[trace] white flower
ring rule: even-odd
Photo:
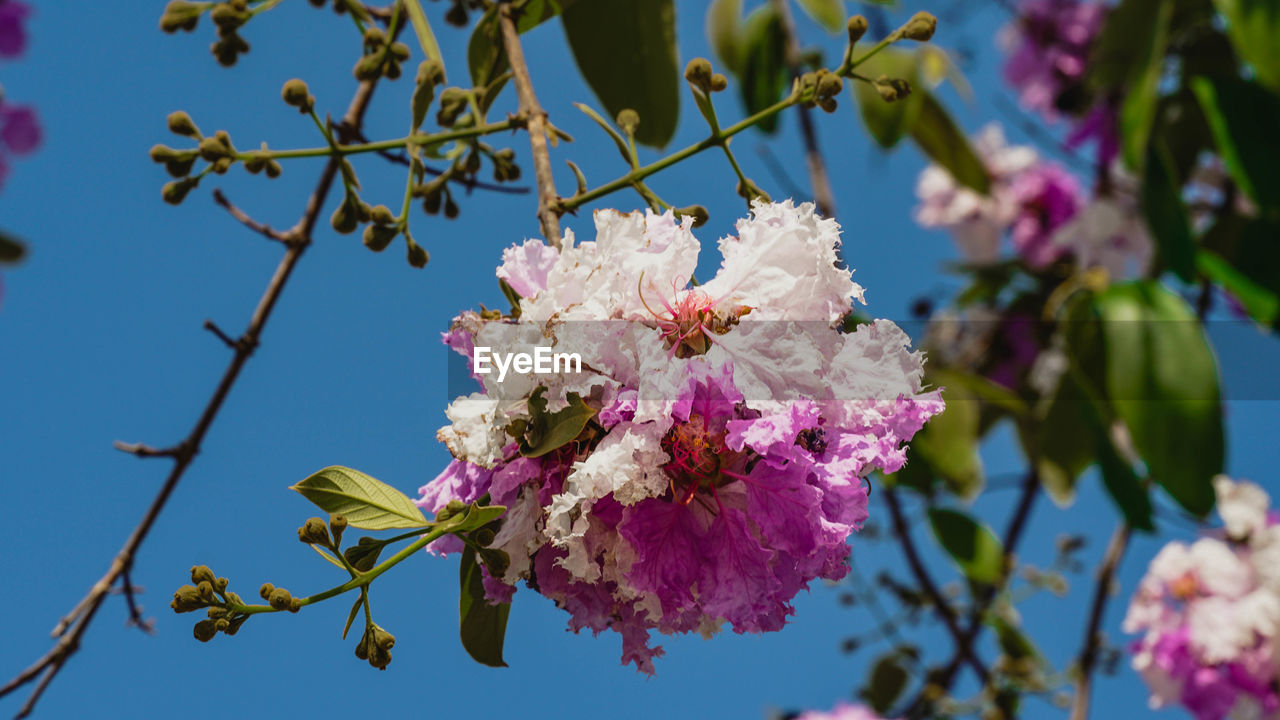
[[[1217,508],[1229,537],[1235,540],[1245,540],[1267,527],[1267,515],[1269,508],[1269,499],[1265,491],[1256,484],[1246,481],[1235,482],[1225,475],[1219,475],[1214,480],[1214,487],[1217,498]]]

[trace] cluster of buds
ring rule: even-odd
[[[725,75],[714,72],[710,63],[706,58],[693,58],[687,65],[684,74],[685,79],[694,87],[706,94],[723,91],[727,88],[727,79]]]
[[[174,594],[170,607],[177,613],[191,612],[202,609],[206,610],[207,618],[196,623],[193,629],[194,638],[202,642],[208,642],[219,632],[233,636],[248,617],[244,614],[238,614],[227,608],[228,604],[242,604],[241,598],[235,593],[228,590],[229,581],[224,577],[216,577],[208,566],[198,565],[191,568],[191,584],[181,586]]]
[[[363,55],[357,62],[353,71],[358,80],[367,81],[382,77],[392,80],[399,78],[402,73],[401,64],[410,57],[410,49],[406,44],[392,40],[381,28],[370,27],[364,32],[363,43]]]
[[[395,644],[395,636],[374,623],[369,623],[355,649],[356,658],[367,661],[372,666],[380,670],[385,670],[392,658],[391,650]]]
[[[167,33],[182,31],[194,31],[202,14],[207,11],[217,27],[218,39],[211,46],[211,51],[221,65],[233,66],[240,55],[249,52],[250,46],[238,33],[239,28],[249,21],[253,15],[248,6],[248,0],[229,0],[213,3],[182,0],[172,0],[166,6],[160,21],[160,28]]]
[[[803,96],[809,98],[804,104],[808,107],[818,106],[828,113],[834,112],[837,107],[837,98],[843,88],[843,81],[840,76],[823,68],[816,71],[803,74],[800,78],[800,86]]]
[[[166,170],[175,179],[162,187],[162,196],[165,202],[176,205],[181,203],[206,172],[225,174],[236,162],[241,161],[247,171],[254,174],[265,171],[268,178],[279,177],[283,169],[280,163],[274,159],[264,142],[260,150],[242,154],[238,152],[227,131],[219,130],[211,136],[204,136],[189,115],[181,110],[167,116],[168,129],[176,135],[197,140],[195,148],[177,149],[158,143],[148,153],[153,161],[164,165]],[[197,159],[204,160],[208,165],[204,171],[195,175],[191,174]]]

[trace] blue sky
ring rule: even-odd
[[[324,227],[294,277],[201,453],[139,556],[134,576],[158,631],[153,637],[125,627],[123,602],[113,597],[40,706],[41,717],[135,718],[177,711],[194,718],[375,711],[386,714],[516,713],[531,718],[564,716],[761,718],[775,708],[827,707],[859,685],[875,652],[840,655],[840,640],[874,623],[864,608],[841,608],[838,591],[818,584],[797,599],[793,625],[769,636],[663,639],[667,652],[652,679],[618,665],[619,640],[567,634],[564,614],[526,589],[517,594],[505,650],[510,669],[492,670],[471,663],[456,641],[457,561],[417,557],[376,582],[374,617],[399,639],[389,671],[378,673],[352,657],[353,640],[339,639],[347,603],[333,601],[302,613],[253,619],[237,636],[200,645],[191,638],[192,616],[173,616],[167,602],[193,563],[208,564],[247,597],[265,580],[304,594],[335,584],[335,571],[297,543],[294,531],[314,510],[286,487],[327,464],[356,466],[412,495],[448,461],[434,436],[447,401],[445,352],[438,334],[459,309],[500,302],[492,271],[503,247],[538,233],[531,197],[479,194],[463,200],[458,222],[414,214],[414,236],[433,256],[425,271],[408,268],[399,245],[381,256]],[[163,126],[168,112],[184,108],[206,132],[226,128],[239,146],[310,147],[321,143],[309,121],[278,101],[280,85],[293,76],[308,80],[322,110],[341,115],[354,86],[350,70],[359,43],[349,22],[295,0],[254,21],[245,31],[253,51],[231,70],[218,67],[206,49],[214,34],[206,20],[194,36],[159,33],[160,2],[105,5],[81,0],[42,2],[29,26],[34,40],[25,60],[0,66],[7,99],[37,105],[47,138],[39,154],[19,163],[0,197],[0,226],[30,240],[30,261],[5,273],[0,320],[0,477],[7,511],[0,535],[0,608],[4,608],[0,671],[6,679],[49,648],[48,630],[101,574],[162,480],[167,464],[128,457],[110,448],[113,439],[165,445],[185,436],[225,365],[228,353],[200,324],[209,317],[234,334],[243,327],[280,255],[280,248],[245,230],[209,200],[215,186],[259,219],[284,228],[295,222],[322,163],[318,160],[289,162],[276,182],[234,171],[208,180],[177,209],[160,201],[164,172],[145,157],[154,142],[177,144]],[[838,113],[817,119],[833,179],[848,258],[876,316],[903,318],[911,299],[955,287],[937,268],[954,253],[946,236],[921,230],[910,219],[914,179],[924,161],[910,148],[885,158],[865,138],[846,94]],[[592,100],[570,61],[557,23],[526,35],[526,50],[542,104],[576,142],[553,150],[561,191],[574,187],[563,160],[577,161],[595,185],[623,172],[612,145],[570,102]],[[1252,381],[1276,357],[1274,343],[1237,328],[1220,350],[1228,373],[1229,470],[1274,488],[1270,429],[1280,420],[1280,393],[1254,393]],[[702,230],[704,272],[716,266],[714,243],[744,211],[725,159],[709,153],[655,178],[652,187],[671,203],[707,205],[713,218]],[[992,33],[1006,18],[985,3],[958,26],[943,21],[936,40],[975,52],[968,72],[979,98],[959,114],[968,130],[1002,117]],[[1091,476],[1067,513],[1040,499],[1022,557],[1047,564],[1058,532],[1086,532],[1090,566],[1099,557],[1116,515]],[[778,137],[745,134],[734,144],[749,174],[777,198],[806,185],[794,118],[786,116]],[[1039,597],[1021,610],[1041,649],[1060,665],[1078,649],[1090,586],[1088,573],[1075,578],[1068,598]],[[1124,669],[1096,685],[1100,716],[1145,716],[1147,697],[1136,676]],[[1190,531],[1166,520],[1162,538],[1139,538],[1126,559],[1106,625],[1115,640],[1125,598],[1161,541]],[[366,129],[371,139],[403,135],[410,86],[404,80],[379,89]],[[394,205],[404,187],[401,172],[369,158],[359,166],[367,200]],[[679,2],[681,61],[707,52],[700,2]],[[444,4],[428,4],[455,81],[464,77],[465,34],[438,22]],[[864,574],[901,565],[894,546],[854,538],[854,553]],[[984,448],[988,474],[1002,478],[1021,469],[1007,431]],[[992,490],[976,510],[1000,528],[1016,493]],[[675,148],[700,139],[703,125],[686,96]],[[938,628],[917,635],[930,658],[949,653],[950,643]],[[801,32],[834,57],[841,44],[801,17]],[[944,581],[955,577],[919,525],[916,536]],[[769,174],[759,151],[765,147],[789,169],[790,184]],[[527,137],[493,138],[514,148],[529,180]],[[1062,711],[1032,698],[1025,717],[1058,717]],[[618,193],[600,206],[635,209],[638,197]],[[721,117],[741,115],[729,92],[721,100]],[[589,238],[588,215],[565,223]],[[0,702],[0,713],[17,712],[18,696]]]

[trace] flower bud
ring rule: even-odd
[[[816,95],[820,98],[830,98],[836,96],[842,91],[843,85],[843,81],[841,77],[833,73],[824,73],[819,76],[816,87]]]
[[[218,629],[214,620],[201,620],[194,625],[193,634],[196,639],[201,642],[209,642],[217,633]]]
[[[705,91],[709,90],[711,79],[713,73],[711,64],[706,58],[698,57],[689,61],[686,67],[684,74],[685,79],[691,84]]]
[[[149,157],[153,162],[162,163],[168,162],[181,156],[181,152],[173,148],[160,144],[156,144],[149,150]]]
[[[275,588],[270,594],[267,600],[268,604],[274,609],[280,611],[289,610],[292,604],[293,600],[290,592],[283,588]]]
[[[207,581],[211,583],[215,580],[215,575],[208,566],[202,565],[192,566],[190,573],[192,582],[198,585],[200,582]]]
[[[189,115],[183,111],[176,111],[167,116],[167,124],[170,131],[178,135],[196,138],[201,137],[201,133]]]
[[[275,588],[273,584],[269,583],[265,583],[260,587],[259,594],[264,601],[268,599]]]
[[[429,255],[427,251],[419,245],[406,233],[405,237],[408,248],[407,253],[407,258],[410,265],[416,268],[423,268],[429,262]]]
[[[393,58],[400,62],[402,62],[410,57],[411,53],[409,46],[402,42],[394,42],[390,48],[390,53]]]
[[[693,219],[693,228],[699,228],[709,220],[709,212],[704,206],[698,205],[692,205],[684,208],[679,208],[674,211],[677,216],[685,217],[689,217]]]
[[[298,528],[298,537],[301,542],[308,544],[313,544],[328,545],[330,540],[327,528],[325,522],[320,518],[314,517],[308,519],[302,527]]]
[[[503,577],[510,565],[510,559],[508,554],[504,551],[487,548],[483,548],[480,552],[480,557],[491,577]]]
[[[906,80],[899,78],[891,78],[886,75],[883,75],[873,81],[873,85],[882,98],[886,102],[894,102],[908,96],[911,91],[910,85]]]
[[[365,44],[371,48],[375,48],[384,44],[387,39],[383,30],[375,26],[371,26],[365,30],[363,38]]]
[[[448,219],[454,219],[460,214],[460,208],[453,199],[451,195],[446,195],[444,203],[444,216]]]
[[[381,225],[370,224],[366,226],[362,236],[363,243],[366,247],[375,252],[380,252],[386,249],[392,241],[399,233],[398,228]]]
[[[230,626],[230,621],[225,618],[221,618],[214,620],[215,629],[218,631],[226,631]]]
[[[209,162],[214,162],[225,155],[226,150],[222,143],[215,137],[206,137],[200,141],[198,148],[200,156],[205,160]]]
[[[225,594],[230,581],[224,577],[219,577],[214,580],[213,587],[216,592]]]
[[[182,613],[189,612],[206,607],[206,603],[201,598],[196,587],[191,585],[182,585],[174,594],[173,600],[170,607],[177,613]]]
[[[330,515],[329,522],[329,528],[335,546],[340,545],[343,533],[348,526],[348,521],[345,515],[335,513]]]
[[[634,110],[629,108],[620,111],[616,118],[616,123],[623,132],[629,136],[634,135],[640,123],[640,118],[638,113]]]
[[[215,598],[212,583],[208,581],[202,581],[196,584],[198,596],[207,603],[212,602]]]
[[[452,500],[442,508],[436,512],[435,523],[444,522],[461,512],[467,511],[468,505],[458,500]]]
[[[725,90],[727,87],[727,78],[724,74],[718,73],[714,73],[711,77],[709,87],[712,92],[719,92]]]
[[[271,159],[267,161],[265,168],[265,173],[268,178],[273,179],[278,178],[282,173],[282,165],[274,159]]]
[[[196,3],[183,0],[172,0],[166,6],[160,22],[161,29],[167,33],[173,33],[179,30],[189,31],[194,30],[204,6]]]
[[[207,618],[215,620],[227,617],[230,612],[225,608],[215,606],[211,606],[206,610]]]
[[[198,184],[198,177],[189,177],[170,182],[165,184],[162,189],[162,197],[165,202],[174,205],[180,204],[192,188]]]
[[[282,86],[282,98],[285,103],[298,109],[304,113],[310,110],[314,104],[314,97],[309,93],[309,89],[306,83],[300,79],[295,78],[288,81]]]
[[[497,534],[491,528],[485,527],[481,527],[471,533],[471,539],[478,545],[482,547],[487,547],[492,544]]]
[[[354,231],[359,223],[357,202],[356,204],[349,196],[335,211],[331,217],[331,226],[338,232],[342,234],[348,234]]]
[[[288,611],[292,613],[296,613],[300,610],[303,605],[301,599],[297,598],[292,598],[288,607]]]
[[[850,44],[855,44],[864,36],[868,29],[868,22],[866,18],[859,14],[849,18],[846,26]]]
[[[386,205],[379,205],[374,207],[370,215],[370,219],[375,223],[382,225],[389,225],[394,223],[396,219],[391,210]]]
[[[183,178],[189,175],[197,156],[193,154],[181,159],[175,159],[165,162],[165,166],[166,170],[171,177],[178,178]]]
[[[934,34],[937,24],[937,18],[929,12],[919,11],[902,27],[902,37],[912,40],[922,42],[929,41]]]

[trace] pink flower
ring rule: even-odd
[[[794,611],[790,601],[815,578],[839,579],[847,572],[848,538],[867,518],[865,476],[874,469],[892,472],[905,463],[905,443],[943,406],[939,393],[921,388],[922,359],[899,328],[882,319],[845,335],[837,328],[862,290],[836,262],[840,228],[805,204],[754,204],[752,217],[738,223],[738,236],[721,239],[721,271],[702,286],[687,286],[698,257],[699,242],[670,214],[597,212],[597,240],[575,244],[569,232],[562,251],[529,241],[506,252],[498,275],[521,293],[519,322],[465,314],[456,319],[445,341],[460,353],[479,353],[478,348],[529,348],[542,344],[581,355],[584,373],[478,375],[484,391],[454,401],[447,411],[451,423],[438,434],[457,459],[423,490],[419,504],[433,512],[454,499],[469,501],[485,493],[508,510],[492,547],[506,551],[511,562],[502,578],[485,578],[490,602],[506,602],[521,580],[568,611],[571,630],[615,631],[622,637],[623,661],[651,674],[663,648],[651,643],[651,632],[714,634],[727,624],[737,633],[777,631]],[[525,428],[568,406],[571,393],[596,413],[575,439],[534,458],[520,454]],[[451,553],[461,546],[438,541],[431,550]]]
[[[812,711],[805,712],[796,717],[795,720],[882,720],[877,714],[867,707],[844,702],[840,702],[835,705],[830,712]]]
[[[1050,163],[1041,163],[1014,177],[1010,183],[1008,191],[1019,211],[1013,221],[1010,234],[1015,248],[1031,268],[1040,269],[1048,266],[1065,254],[1066,248],[1052,242],[1054,232],[1075,216],[1084,203],[1081,191],[1075,178],[1061,167]]]
[[[8,176],[9,168],[6,155],[11,154],[17,156],[25,155],[33,152],[40,143],[42,134],[34,112],[30,107],[7,104],[0,97],[0,188]]]
[[[0,58],[11,59],[20,56],[25,50],[27,43],[27,37],[23,24],[30,13],[30,7],[25,3],[14,0],[0,0]]]
[[[1018,19],[1005,31],[1004,42],[1010,54],[1004,68],[1005,79],[1018,90],[1021,102],[1025,107],[1039,112],[1049,119],[1055,119],[1063,106],[1072,102],[1067,95],[1080,89],[1092,44],[1105,18],[1106,8],[1102,3],[1085,0],[1023,0],[1018,7]]]

